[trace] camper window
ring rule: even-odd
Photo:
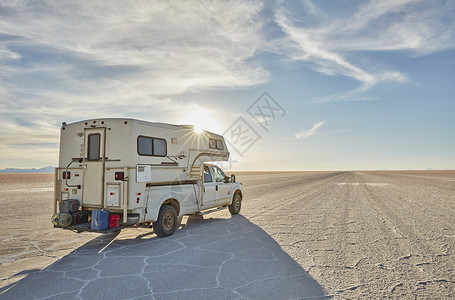
[[[217,149],[222,150],[224,149],[224,146],[221,140],[217,140]]]
[[[87,160],[90,161],[98,161],[100,158],[100,141],[101,135],[98,133],[94,134],[89,134],[88,137],[88,147],[87,156],[88,154]]]
[[[217,147],[217,140],[213,139],[209,139],[209,147],[212,149],[216,149]]]
[[[158,156],[163,157],[167,155],[167,143],[165,139],[151,137],[139,136],[137,140],[137,150],[139,155],[148,156]]]
[[[215,149],[222,150],[224,149],[224,146],[222,141],[217,139],[209,139],[209,146],[211,149]]]
[[[154,138],[153,141],[153,152],[155,156],[166,156],[167,154],[167,146],[166,141],[167,140]]]

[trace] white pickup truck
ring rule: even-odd
[[[168,186],[150,186],[148,193],[150,199],[161,199],[157,201],[150,202],[147,206],[147,210],[159,212],[153,224],[154,231],[159,236],[167,236],[172,234],[175,230],[179,216],[184,216],[181,212],[183,207],[185,214],[196,214],[202,211],[210,212],[216,209],[228,207],[231,214],[236,214],[240,213],[242,197],[241,183],[235,181],[235,176],[227,177],[221,169],[215,165],[207,165],[203,164],[203,180],[195,184],[188,184]],[[178,199],[179,205],[173,204],[173,200],[168,199]],[[198,190],[202,190],[202,198],[198,194]],[[180,213],[175,207],[180,206]]]
[[[189,214],[198,214],[220,208],[228,207],[231,214],[239,213],[243,196],[241,183],[237,182],[234,175],[228,176],[217,166],[207,162],[227,161],[230,155],[223,137],[207,131],[197,132],[189,125],[175,125],[149,122],[132,119],[92,119],[69,124],[63,123],[61,129],[59,165],[55,172],[54,214],[52,220],[55,227],[81,231],[85,230],[103,232],[117,230],[128,225],[153,225],[154,231],[158,236],[168,236],[173,234],[177,227],[179,218]],[[94,226],[90,219],[94,212],[105,211],[110,215],[120,219],[114,228],[102,229]]]

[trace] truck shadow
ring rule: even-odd
[[[0,299],[29,299],[33,298],[60,299],[118,299],[131,298],[178,299],[275,299],[328,298],[322,287],[298,264],[263,230],[241,215],[236,215],[228,219],[219,218],[203,219],[190,217],[172,237],[158,238],[146,230],[126,229],[119,234],[109,234],[101,235],[80,247],[42,271],[35,271],[13,285],[0,290]]]

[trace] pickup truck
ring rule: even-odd
[[[176,125],[131,119],[107,118],[80,121],[70,124],[63,122],[60,133],[59,167],[55,169],[54,213],[51,220],[55,227],[80,231],[108,232],[132,225],[152,225],[156,234],[160,236],[171,236],[178,226],[179,220],[184,215],[205,213],[220,208],[228,208],[233,215],[239,213],[243,196],[241,183],[236,181],[235,175],[228,176],[212,162],[228,161],[230,154],[223,136],[208,131],[198,132],[190,125]]]
[[[198,214],[210,212],[227,207],[231,214],[237,214],[241,211],[242,193],[242,184],[236,181],[235,176],[227,177],[223,171],[216,165],[203,164],[203,182],[185,185],[150,187],[149,194],[149,198],[176,198],[180,200],[180,208],[185,207],[185,214]],[[176,210],[175,205],[172,205],[172,201],[164,202],[164,205],[160,205],[160,200],[153,205],[147,206],[152,210],[160,210],[156,221],[152,223],[155,233],[159,236],[167,236],[173,234],[177,226],[182,215]],[[202,198],[198,199],[196,190],[202,189]]]

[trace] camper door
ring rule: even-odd
[[[104,175],[105,153],[105,128],[85,128],[85,135],[84,144],[85,152],[83,164],[83,188],[82,186],[83,193],[82,206],[103,207],[104,191]]]

